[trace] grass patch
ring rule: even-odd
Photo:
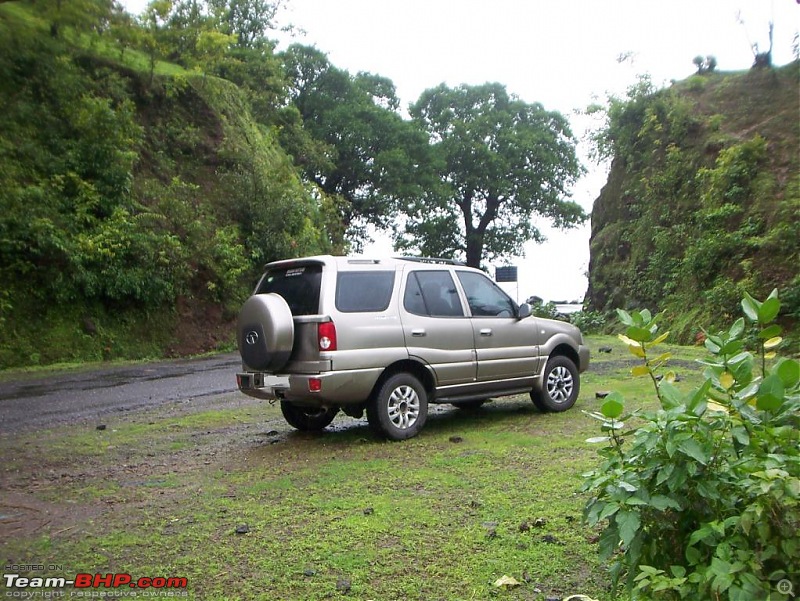
[[[627,352],[618,340],[608,337],[590,338],[595,362],[584,378],[580,399],[573,410],[560,414],[538,414],[525,396],[493,402],[478,411],[436,410],[420,436],[402,443],[380,442],[371,436],[365,422],[349,422],[316,436],[295,432],[282,422],[278,408],[269,404],[165,416],[153,411],[127,415],[104,431],[75,427],[0,439],[0,451],[10,460],[0,480],[4,496],[19,493],[68,513],[30,535],[0,537],[0,551],[13,563],[61,563],[74,572],[130,572],[134,577],[159,575],[187,577],[190,599],[326,599],[344,596],[359,599],[535,599],[581,593],[597,598],[610,598],[607,577],[596,556],[596,533],[582,525],[581,474],[596,464],[596,448],[584,442],[598,433],[594,421],[581,412],[597,409],[596,391],[617,388],[646,407],[653,403],[646,379],[630,379]],[[685,367],[677,370],[688,387],[700,375],[688,368],[699,350],[675,347],[673,351]],[[492,584],[503,575],[514,576],[522,585],[505,591]],[[610,354],[596,352],[601,345],[613,347]]]

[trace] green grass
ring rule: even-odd
[[[162,575],[188,578],[190,599],[488,599],[537,599],[581,593],[600,599],[610,598],[607,575],[596,557],[596,533],[582,524],[581,475],[596,464],[596,448],[584,441],[597,433],[595,422],[583,412],[598,409],[597,391],[620,388],[632,404],[653,405],[646,379],[629,379],[627,352],[616,338],[591,338],[594,367],[584,375],[581,397],[574,409],[562,414],[539,414],[525,396],[497,401],[477,411],[451,411],[433,414],[420,436],[399,444],[373,439],[365,422],[315,435],[295,432],[281,422],[278,409],[268,403],[166,417],[153,410],[123,417],[102,432],[83,426],[0,438],[0,451],[8,460],[0,479],[0,503],[6,494],[25,494],[52,505],[53,520],[29,536],[0,538],[0,553],[15,563],[64,563],[75,572],[130,572],[134,577]],[[508,590],[493,586],[502,575],[514,576],[522,585]],[[700,351],[675,347],[676,356],[690,362]],[[678,369],[686,387],[698,376],[687,368]],[[603,344],[614,347],[610,355],[596,353]],[[248,533],[235,533],[246,524]]]

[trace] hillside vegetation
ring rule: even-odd
[[[691,341],[699,332],[698,323],[714,327],[729,322],[739,311],[739,301],[746,290],[764,298],[777,287],[783,300],[782,320],[795,325],[800,313],[800,116],[797,62],[777,69],[755,68],[747,72],[699,74],[662,90],[655,90],[646,78],[630,89],[626,99],[612,99],[605,111],[606,127],[595,136],[599,156],[612,160],[609,178],[593,208],[588,303],[593,310],[608,312],[617,307],[645,307],[669,312],[682,341]]]
[[[0,4],[0,157],[0,249],[3,286],[0,292],[0,366],[195,352],[231,343],[230,320],[264,262],[280,257],[327,252],[335,248],[325,223],[325,206],[302,181],[274,131],[255,121],[245,92],[230,81],[166,63],[150,64],[145,54],[108,43],[108,33],[62,27],[56,37],[51,32],[52,15],[35,13],[31,4]]]

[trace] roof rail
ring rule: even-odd
[[[396,256],[395,259],[414,262],[430,264],[442,264],[463,266],[467,265],[464,262],[453,259],[430,257],[428,257]]]

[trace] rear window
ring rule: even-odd
[[[285,299],[293,316],[314,315],[319,313],[320,290],[322,269],[322,264],[314,264],[273,270],[269,271],[263,279],[257,291],[258,294],[276,293]]]
[[[380,272],[374,271],[364,272],[348,271],[338,273],[335,304],[338,311],[347,313],[358,312],[381,312],[386,310],[389,305],[394,285],[395,271]]]

